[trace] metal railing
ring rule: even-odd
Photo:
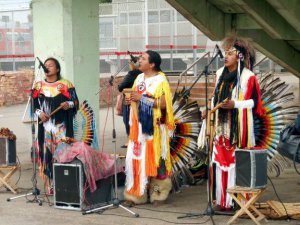
[[[181,72],[179,76],[178,83],[182,81],[182,76],[185,75],[185,86],[187,83],[187,72],[192,68],[202,59],[207,56],[208,56],[208,62],[210,59],[210,52],[208,52],[206,53],[195,61],[186,69],[182,72]]]
[[[261,59],[261,60],[254,64],[253,68],[257,67],[258,66],[262,63],[267,59],[268,59],[266,56],[265,57]]]

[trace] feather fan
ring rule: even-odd
[[[277,146],[279,141],[279,137],[280,131],[284,126],[291,122],[295,120],[296,116],[299,111],[299,106],[290,106],[294,98],[293,92],[291,92],[289,86],[278,77],[274,79],[274,75],[272,73],[268,73],[262,78],[260,82],[261,91],[262,95],[263,107],[265,110],[265,115],[261,118],[255,118],[254,123],[255,137],[257,146],[267,149],[268,155],[268,168],[269,172],[274,172],[278,177],[282,171],[289,163],[279,154],[277,150]]]
[[[85,143],[92,146],[94,149],[98,149],[98,144],[96,130],[95,121],[95,117],[94,112],[92,108],[87,101],[88,100],[84,100],[80,105],[76,115],[74,119],[73,125],[74,127],[74,138],[77,140]]]
[[[185,90],[184,86],[180,91],[176,91],[173,98],[173,108],[176,127],[172,137],[170,141],[170,146],[172,165],[173,177],[172,175],[173,186],[175,190],[178,190],[180,186],[180,180],[182,179],[191,183],[194,183],[194,179],[192,174],[189,169],[192,160],[195,156],[197,149],[197,140],[200,130],[201,120],[201,116],[198,105],[196,101],[190,102],[185,98],[182,97],[182,95]]]

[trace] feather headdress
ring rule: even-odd
[[[253,66],[255,62],[255,54],[254,49],[252,45],[252,40],[240,37],[239,37],[233,34],[226,36],[222,43],[222,48],[226,50],[228,50],[232,48],[234,48],[238,51],[238,55],[239,59],[244,65],[247,68],[251,70],[253,69]]]

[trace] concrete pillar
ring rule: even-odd
[[[95,112],[98,128],[99,112],[99,95],[95,95],[99,89],[99,0],[32,0],[33,22],[34,48],[34,52],[35,56],[43,60],[49,57],[54,57],[58,59],[61,65],[62,69],[61,73],[63,77],[74,83],[80,102],[87,100],[92,106]]]

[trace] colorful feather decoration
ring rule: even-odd
[[[98,149],[97,132],[96,133],[95,117],[93,109],[91,107],[87,101],[88,100],[84,100],[80,105],[79,110],[78,110],[73,124],[74,128],[74,138],[79,141],[83,142],[91,146],[95,149]]]
[[[285,126],[291,122],[295,120],[296,116],[300,109],[298,106],[291,105],[294,99],[294,95],[289,86],[278,77],[274,79],[274,75],[271,73],[267,73],[260,81],[261,92],[262,94],[263,107],[265,110],[265,115],[261,118],[255,118],[254,123],[256,145],[265,149],[267,149],[268,155],[268,168],[269,172],[274,172],[278,177],[283,170],[283,169],[289,165],[288,161],[284,157],[280,155],[276,149],[279,141],[280,130]]]
[[[195,156],[198,148],[197,145],[197,139],[200,131],[201,121],[201,114],[199,110],[199,107],[196,101],[190,102],[186,99],[182,97],[182,93],[184,92],[185,88],[180,91],[176,91],[173,98],[173,108],[176,127],[170,142],[171,157],[172,163],[172,167],[173,177],[172,175],[173,186],[175,190],[179,190],[180,184],[182,183],[182,179],[191,183],[194,183],[192,174],[189,169],[191,162]]]

